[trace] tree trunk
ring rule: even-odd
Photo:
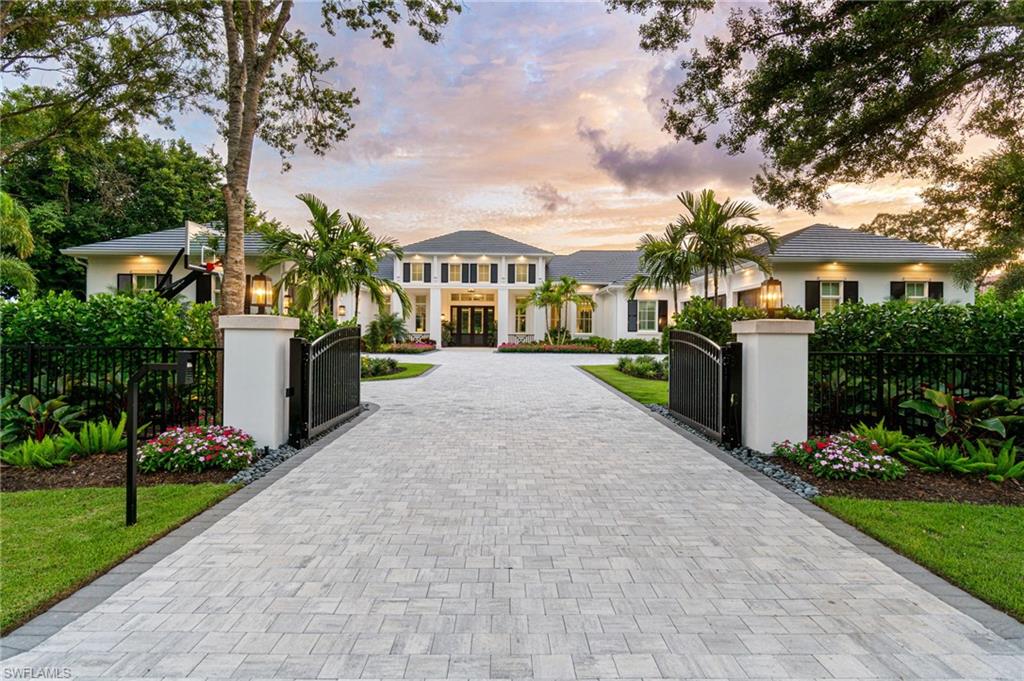
[[[241,188],[227,184],[223,187],[223,194],[225,199],[227,220],[224,258],[223,265],[224,269],[221,298],[221,313],[227,315],[244,314],[245,277],[244,230],[244,212],[246,189],[244,181]]]
[[[359,323],[359,303],[361,288],[359,284],[356,284],[354,291],[355,296],[354,309],[354,318],[357,324]]]
[[[704,266],[704,278],[703,282],[704,292],[704,296],[705,300],[708,296],[709,284],[709,270],[708,266]]]
[[[673,294],[673,303],[674,315],[678,315],[679,312],[678,301],[677,283],[673,282],[672,288]]]
[[[716,268],[714,271],[714,295],[716,307],[718,305],[719,287],[719,273]]]

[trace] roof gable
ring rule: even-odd
[[[402,249],[408,253],[458,254],[513,255],[535,254],[540,255],[551,255],[550,252],[486,230],[460,230],[406,245]]]
[[[970,257],[968,253],[927,244],[900,239],[823,224],[814,224],[781,237],[776,252],[769,257],[776,261],[924,262],[954,262]],[[762,255],[769,255],[767,245],[761,243],[752,250]]]

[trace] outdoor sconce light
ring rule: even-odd
[[[338,311],[338,315],[340,318],[344,318],[347,314],[347,309],[346,305],[342,304],[341,306],[340,304]]]
[[[772,277],[770,277],[761,283],[759,294],[759,301],[760,307],[766,311],[769,318],[775,318],[780,312],[782,305],[782,282]]]
[[[448,321],[447,320],[447,316],[446,314],[442,312],[440,316],[442,322]]]
[[[272,283],[270,278],[262,273],[252,277],[251,281],[250,296],[250,304],[259,308],[259,314],[263,314],[266,307],[272,305]]]

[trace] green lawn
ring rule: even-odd
[[[234,485],[219,484],[140,486],[138,493],[138,523],[130,529],[124,526],[124,488],[83,488],[0,493],[0,611],[0,630],[6,632],[96,577],[237,489]]]
[[[889,501],[835,497],[819,497],[815,501],[832,513],[979,598],[1024,622],[1024,507],[933,502]]]
[[[622,373],[613,365],[594,365],[590,366],[582,366],[581,368],[628,396],[644,404],[651,404],[668,405],[668,381],[638,378]]]
[[[390,380],[412,378],[422,374],[435,365],[428,363],[398,363],[400,371],[394,374],[363,378],[362,381]]]

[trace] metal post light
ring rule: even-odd
[[[782,283],[777,279],[770,277],[761,284],[759,292],[759,306],[766,311],[769,318],[775,318],[780,312],[782,305]]]
[[[272,282],[269,276],[261,273],[252,277],[251,282],[251,305],[259,307],[259,314],[264,314],[266,308],[272,304]]]

